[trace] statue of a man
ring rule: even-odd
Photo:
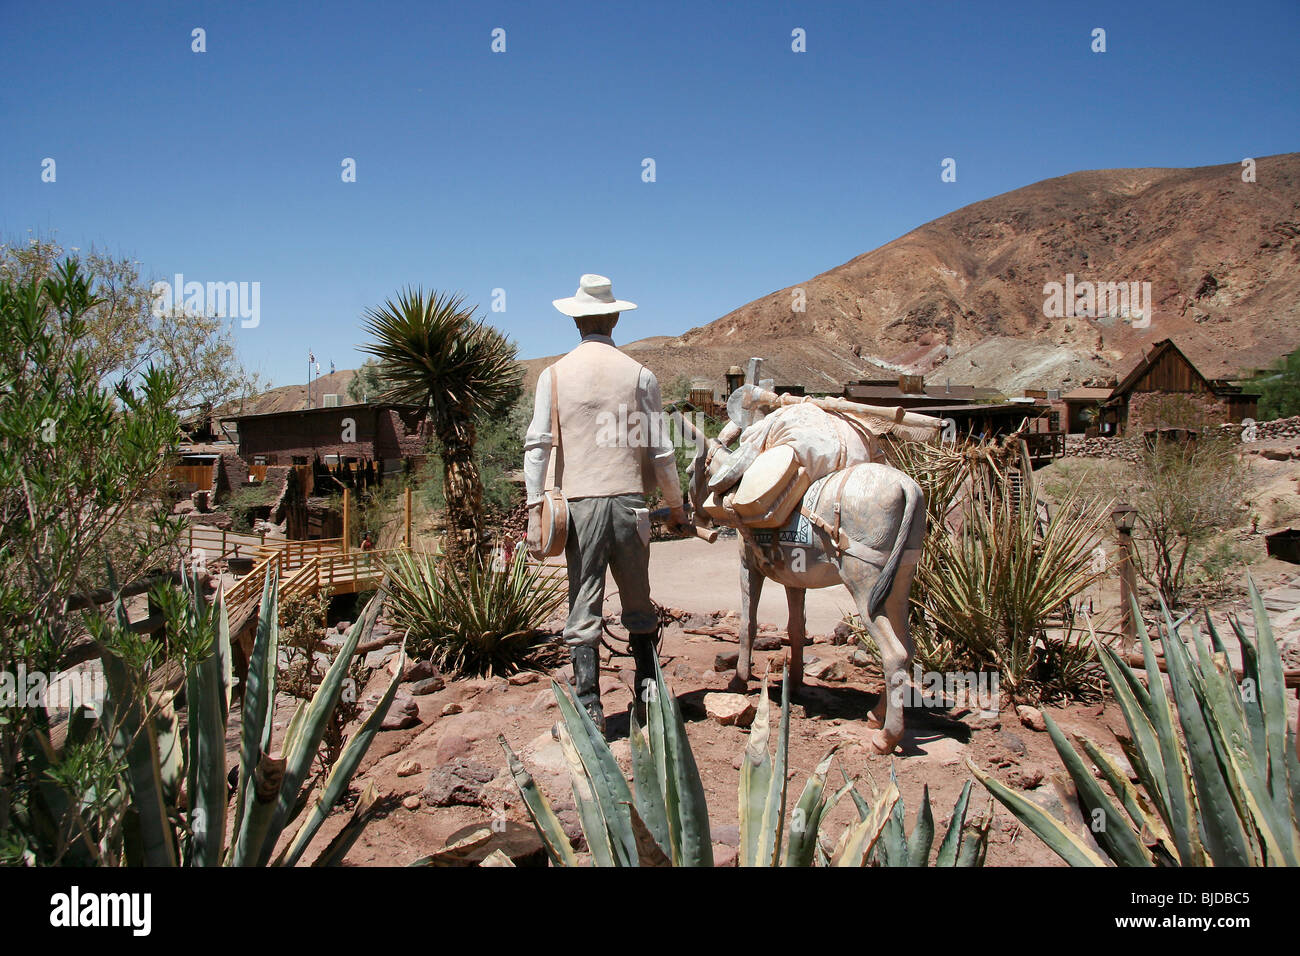
[[[651,600],[648,577],[650,518],[645,496],[657,486],[663,494],[673,525],[686,526],[674,450],[664,422],[659,386],[654,373],[615,348],[611,334],[621,312],[637,308],[633,303],[615,299],[608,278],[583,274],[577,294],[553,303],[560,312],[574,318],[582,338],[579,345],[541,373],[536,388],[534,414],[525,439],[525,476],[529,514],[528,547],[536,552],[540,539],[540,510],[549,464],[557,464],[558,486],[568,502],[569,525],[565,548],[568,572],[569,612],[564,633],[572,657],[577,697],[602,731],[605,725],[599,686],[599,655],[606,570],[610,569],[619,592],[622,626],[628,631],[635,668],[634,705],[639,719],[644,722],[644,681],[653,678],[657,647],[658,619]],[[552,379],[556,382],[559,430],[558,463],[551,463]]]

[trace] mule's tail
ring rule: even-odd
[[[877,614],[881,605],[892,589],[901,560],[912,534],[913,524],[918,519],[925,522],[925,504],[924,493],[916,483],[909,479],[902,486],[905,502],[902,519],[893,548],[889,555],[884,568],[874,584],[869,596],[869,614],[874,618]]]

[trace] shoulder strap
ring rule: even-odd
[[[558,404],[558,383],[557,367],[553,364],[550,368],[551,400],[551,425],[552,449],[555,456],[552,487],[557,489],[561,487],[563,468],[563,457],[560,432],[560,424]]]

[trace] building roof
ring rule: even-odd
[[[247,420],[264,420],[314,414],[335,413],[349,409],[364,409],[376,411],[391,409],[406,411],[424,411],[425,406],[415,404],[379,402],[276,411],[270,412],[223,416],[218,420],[223,423]]]
[[[1051,410],[1049,405],[1040,403],[1027,403],[1019,402],[992,403],[982,404],[968,403],[917,407],[911,410],[921,414],[927,414],[935,412],[951,412],[960,413],[998,411],[1016,411],[1026,413],[1036,411],[1041,414],[1046,414]]]
[[[1103,400],[1109,398],[1113,389],[1105,387],[1079,387],[1060,396],[1063,401],[1086,401]]]
[[[1150,351],[1145,353],[1127,374],[1121,377],[1112,394],[1118,396],[1125,394],[1150,367],[1166,352],[1172,350],[1192,371],[1205,385],[1207,390],[1214,391],[1212,385],[1171,339],[1164,339],[1155,343]]]

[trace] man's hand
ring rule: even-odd
[[[675,533],[686,535],[692,535],[694,531],[692,524],[688,520],[683,506],[678,506],[669,510],[669,529]]]

